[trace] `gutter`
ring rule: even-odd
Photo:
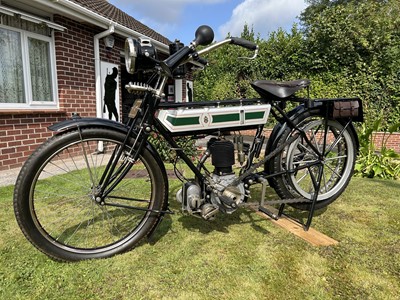
[[[102,112],[103,108],[102,90],[101,81],[101,63],[100,56],[99,41],[100,39],[109,35],[113,33],[115,29],[114,24],[110,24],[108,29],[107,30],[97,34],[94,37],[94,55],[95,69],[95,73],[96,101],[96,115],[98,118],[102,118],[103,116]]]

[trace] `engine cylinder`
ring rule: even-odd
[[[212,160],[212,164],[215,168],[213,173],[220,175],[228,174],[232,173],[232,166],[235,162],[234,151],[234,144],[228,140],[224,140],[210,139],[208,146],[209,151],[210,149]]]

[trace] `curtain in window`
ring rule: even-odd
[[[24,20],[17,16],[14,16],[2,15],[2,25],[4,25],[24,30],[29,32],[33,32],[39,34],[51,37],[51,28],[47,27],[48,26],[43,26],[43,24],[38,24],[30,22],[26,20]]]
[[[23,70],[21,40],[20,33],[0,28],[0,103],[25,103],[24,81]]]
[[[29,56],[32,90],[32,101],[53,101],[52,92],[52,87],[50,61],[50,52],[49,54],[50,47],[49,43],[45,41],[39,40],[32,38],[28,39]]]

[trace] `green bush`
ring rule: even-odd
[[[259,54],[256,60],[239,59],[252,54],[246,50],[235,46],[223,47],[206,55],[211,66],[204,71],[195,73],[195,100],[206,100],[249,97],[257,97],[249,83],[254,80],[264,79],[281,80],[290,80],[302,78],[308,78],[312,81],[310,95],[313,98],[344,97],[358,97],[362,99],[366,119],[372,122],[383,112],[385,117],[378,130],[387,130],[392,125],[400,121],[400,33],[398,29],[400,25],[400,2],[396,0],[377,1],[373,0],[308,0],[309,5],[301,16],[301,26],[294,25],[289,33],[281,29],[271,33],[266,40],[260,38],[245,25],[241,37],[256,42],[259,46]],[[300,96],[308,96],[304,91]]]
[[[397,161],[400,157],[394,150],[387,147],[387,141],[392,133],[399,129],[400,125],[400,122],[391,126],[383,138],[378,152],[373,141],[373,132],[377,131],[381,125],[382,120],[382,116],[370,125],[367,123],[362,124],[360,131],[359,129],[360,151],[355,167],[355,174],[364,177],[372,178],[375,177],[385,179],[395,179],[400,177],[400,163]]]
[[[149,141],[157,150],[162,160],[166,162],[174,162],[176,158],[176,153],[162,136],[158,134],[149,137]],[[184,152],[187,156],[192,158],[196,157],[197,151],[194,140],[190,138],[186,137],[176,137],[175,140],[180,148],[182,148]]]

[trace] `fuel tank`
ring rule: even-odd
[[[249,105],[225,107],[212,107],[192,108],[160,109],[157,116],[158,120],[171,132],[199,131],[211,129],[215,129],[217,130],[225,128],[246,126],[253,125],[261,125],[266,123],[270,112],[271,106],[270,104],[258,104],[254,105]]]

